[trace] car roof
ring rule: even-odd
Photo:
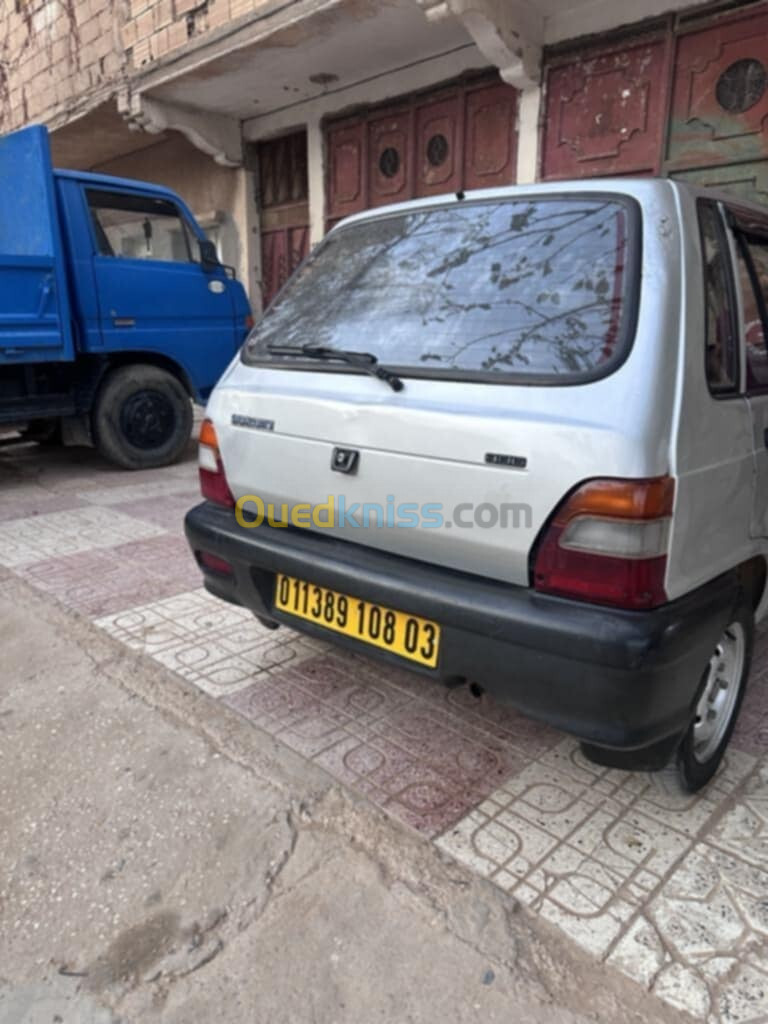
[[[726,191],[661,177],[616,177],[567,180],[516,185],[438,195],[380,207],[350,215],[339,222],[338,226],[390,216],[397,213],[414,212],[442,206],[452,202],[456,203],[528,198],[567,194],[583,196],[591,193],[605,197],[610,195],[631,197],[642,201],[654,193],[669,200],[676,193],[686,193],[695,198],[700,197],[722,202],[768,217],[768,207]]]

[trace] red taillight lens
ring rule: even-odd
[[[198,561],[203,568],[208,569],[218,574],[223,575],[230,576],[234,575],[234,570],[232,565],[224,559],[205,551],[197,551],[197,557]]]
[[[228,484],[221,459],[216,433],[212,422],[206,418],[201,425],[199,444],[199,475],[201,491],[204,498],[226,507],[235,507],[235,501]]]
[[[670,519],[674,500],[674,480],[668,477],[645,480],[595,480],[582,485],[559,507],[540,540],[534,566],[534,587],[541,591],[629,609],[648,609],[664,603],[668,599],[664,587]]]
[[[255,322],[254,318],[252,314],[248,314],[245,318],[245,327],[248,332],[253,329]]]

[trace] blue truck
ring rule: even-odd
[[[0,427],[14,427],[33,440],[94,445],[109,461],[129,470],[171,464],[186,448],[192,426],[192,402],[204,403],[217,380],[239,348],[252,322],[248,298],[230,268],[224,267],[184,202],[169,189],[150,184],[90,173],[53,170],[46,128],[33,126],[0,138]]]

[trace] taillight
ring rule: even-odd
[[[253,329],[255,322],[253,315],[249,313],[245,317],[244,321],[246,330],[250,332]]]
[[[234,569],[231,563],[217,556],[205,551],[198,551],[196,553],[199,564],[205,569],[207,569],[217,574],[225,576],[230,576],[234,575]]]
[[[541,591],[629,609],[648,609],[664,603],[668,599],[664,587],[670,525],[674,499],[674,480],[668,477],[640,480],[609,479],[589,481],[572,493],[557,510],[540,541],[534,564],[534,587]]]
[[[235,501],[228,484],[221,459],[216,433],[212,421],[206,418],[201,425],[199,444],[199,475],[201,491],[204,498],[223,506],[230,507],[235,507]]]

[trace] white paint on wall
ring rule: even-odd
[[[325,191],[325,147],[321,119],[314,115],[307,123],[308,188],[310,223],[310,246],[318,245],[325,233],[326,206]]]
[[[530,184],[536,182],[538,175],[539,147],[539,123],[541,114],[542,88],[537,86],[527,89],[520,93],[518,103],[518,139],[517,184]]]
[[[233,199],[233,219],[238,228],[238,256],[236,266],[238,279],[242,281],[249,298],[252,309],[256,315],[261,312],[261,253],[258,209],[255,196],[254,176],[253,172],[241,167],[236,173],[236,187]]]
[[[412,92],[433,87],[441,82],[453,79],[467,71],[488,69],[488,62],[473,43],[469,42],[458,49],[385,74],[373,74],[365,80],[336,90],[330,89],[323,95],[262,116],[243,121],[243,136],[246,141],[254,141],[277,136],[298,129],[314,120],[318,123],[323,117],[342,114],[359,106],[395,99]]]
[[[692,6],[691,0],[640,0],[634,3],[630,0],[596,0],[586,3],[573,1],[566,5],[556,2],[549,5],[555,8],[545,19],[545,44],[553,44],[588,35],[615,29],[625,25],[635,25],[644,19],[656,17]]]

